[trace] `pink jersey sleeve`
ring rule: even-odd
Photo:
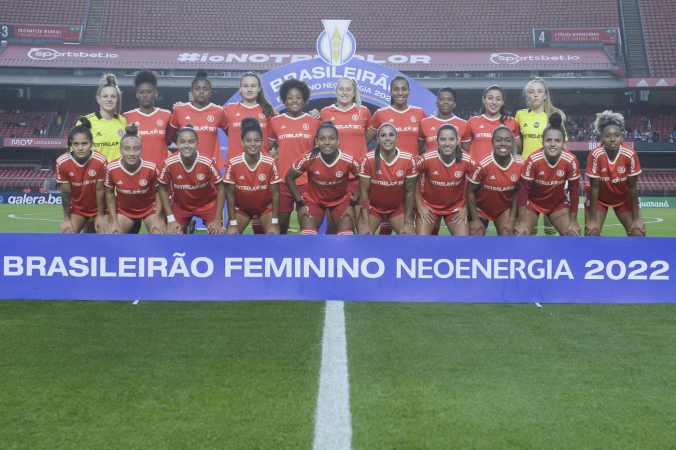
[[[587,163],[586,174],[588,177],[597,178],[599,177],[599,167],[597,159],[594,155],[596,153],[593,149],[589,154]]]
[[[225,113],[224,109],[222,109],[221,112],[221,119],[219,125],[219,127],[225,131],[228,130],[229,124],[228,119]]]
[[[178,122],[177,114],[175,109],[173,113],[169,122],[170,126],[177,130],[181,127],[180,126]]]
[[[373,121],[373,118],[369,110],[365,107],[363,107],[363,111],[362,115],[365,119],[365,130],[372,126],[371,125]]]

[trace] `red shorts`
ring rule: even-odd
[[[216,216],[217,205],[215,201],[214,204],[211,208],[207,210],[197,211],[188,211],[184,209],[175,201],[172,205],[172,211],[176,221],[182,226],[188,226],[193,217],[197,217],[203,220],[206,224],[210,223],[214,221]]]
[[[156,213],[156,205],[154,204],[148,207],[144,212],[140,213],[131,213],[121,209],[118,204],[117,214],[123,215],[131,219],[140,219],[145,218],[152,214]]]
[[[618,206],[613,207],[616,215],[629,211],[633,211],[633,207],[630,198],[626,198],[628,199],[622,204]],[[605,205],[598,201],[597,202],[597,210],[602,212],[607,213],[610,206]],[[585,211],[589,211],[591,208],[590,203],[590,199],[588,196],[585,201],[584,206]],[[640,209],[640,202],[639,204],[639,211]]]
[[[537,215],[541,214],[551,214],[565,208],[570,208],[570,203],[567,198],[564,198],[559,204],[552,209],[548,211],[544,210],[539,207],[537,207],[529,200],[527,204],[527,209]]]
[[[330,207],[324,207],[316,203],[310,199],[306,196],[304,196],[303,201],[306,208],[310,216],[324,217],[326,209],[329,209],[330,217],[334,218],[338,218],[342,216],[348,208],[352,198],[348,197],[344,198],[342,202],[337,205]]]
[[[70,215],[76,215],[91,219],[95,218],[97,215],[97,211],[92,214],[88,213],[84,213],[80,211],[71,204],[69,211]]]
[[[238,214],[248,218],[248,219],[252,219],[255,216],[260,216],[273,212],[272,203],[269,203],[264,210],[260,211],[248,211],[235,206],[235,210],[236,214]]]
[[[487,220],[491,222],[495,222],[500,215],[506,211],[510,209],[510,208],[505,209],[494,217],[492,216],[484,210],[483,210],[477,206],[477,210],[478,214],[483,215]]]
[[[295,201],[288,188],[285,182],[280,182],[280,206],[279,213],[291,213],[294,209]],[[307,184],[302,185],[296,185],[302,198],[307,189]]]
[[[387,211],[378,209],[371,205],[369,209],[369,214],[378,218],[383,222],[383,216],[387,216],[388,220],[392,218],[405,213],[405,203],[401,203],[398,207],[392,210]]]
[[[457,216],[458,212],[458,208],[462,206],[461,204],[459,207],[453,210],[448,214],[439,214],[436,212],[431,208],[430,209],[430,214],[432,214],[435,223],[440,223],[440,222],[442,218],[446,221],[451,221]],[[421,218],[419,211],[418,211],[416,215]]]

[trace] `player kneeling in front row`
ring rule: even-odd
[[[110,217],[109,232],[113,234],[122,233],[126,234],[139,229],[141,220],[143,220],[150,234],[163,234],[166,226],[162,213],[161,203],[156,189],[158,184],[159,171],[154,163],[142,159],[141,155],[143,150],[142,141],[138,134],[138,128],[135,123],[126,127],[126,133],[120,141],[120,158],[111,162],[107,167],[105,186],[106,186],[106,202]]]
[[[326,209],[334,224],[338,235],[353,235],[356,216],[354,207],[358,198],[358,193],[352,198],[348,182],[350,173],[357,177],[359,173],[359,166],[352,156],[341,151],[338,147],[339,143],[338,130],[331,122],[325,122],[319,126],[315,140],[315,147],[296,161],[286,174],[285,182],[298,207],[298,219],[301,229],[301,234],[308,235],[317,235],[324,218]],[[308,185],[306,192],[301,196],[295,180],[307,171]]]
[[[637,178],[641,172],[641,168],[637,154],[634,149],[622,145],[622,133],[624,126],[624,119],[622,115],[608,111],[597,114],[595,127],[601,138],[602,144],[590,152],[586,171],[590,181],[585,187],[586,194],[585,211],[585,236],[600,236],[603,225],[609,208],[613,207],[616,215],[629,236],[646,237],[646,230],[641,215],[637,189]]]
[[[576,157],[564,148],[565,131],[562,126],[562,116],[554,111],[549,118],[549,124],[543,133],[543,148],[531,154],[526,161],[522,173],[518,196],[518,211],[516,227],[516,235],[523,236],[529,236],[537,222],[540,213],[547,215],[554,226],[562,236],[580,236],[580,227],[577,221],[577,214],[579,198],[579,181],[580,173],[579,164]],[[565,184],[568,180],[570,196],[569,202],[565,190]]]
[[[493,221],[499,236],[509,236],[514,234],[517,212],[517,196],[519,181],[524,163],[524,159],[517,153],[516,141],[511,129],[505,126],[500,126],[493,131],[492,140],[493,152],[478,163],[470,176],[466,194],[470,220],[470,235],[479,236],[485,235],[489,221]]]
[[[449,231],[453,235],[469,235],[469,228],[467,218],[467,207],[465,203],[465,179],[472,171],[475,164],[468,154],[462,151],[457,131],[454,125],[445,124],[439,127],[436,140],[438,147],[435,151],[425,153],[418,158],[417,165],[417,173],[422,177],[421,182],[416,183],[415,194],[418,212],[417,217],[417,235],[432,235],[435,229],[435,224],[443,218]]]
[[[413,226],[414,214],[413,210],[415,185],[417,180],[416,164],[413,155],[399,150],[396,146],[398,138],[396,128],[387,121],[378,128],[376,135],[378,145],[374,152],[369,152],[362,161],[360,171],[359,199],[358,203],[361,209],[358,227],[359,234],[370,235],[379,227],[383,219],[387,219],[396,233],[400,235],[415,235]]]
[[[193,217],[200,217],[207,225],[208,234],[222,234],[223,228],[222,220],[225,197],[225,189],[222,176],[211,159],[200,155],[198,148],[198,137],[196,131],[189,124],[178,131],[176,142],[178,149],[177,153],[167,158],[159,178],[159,191],[163,209],[167,215],[167,234],[185,234],[189,224]],[[174,192],[174,200],[172,205],[167,192],[167,186],[171,181]]]
[[[59,227],[59,233],[105,233],[108,229],[108,224],[105,217],[104,194],[104,184],[107,161],[105,156],[93,150],[93,137],[91,131],[91,123],[86,117],[80,117],[79,122],[70,132],[68,136],[68,151],[57,158],[56,165],[56,180],[61,186],[61,194],[64,218]]]
[[[248,225],[254,216],[258,216],[265,234],[280,234],[278,219],[280,202],[280,179],[274,158],[262,154],[261,149],[264,143],[262,127],[259,121],[252,117],[247,117],[241,120],[241,142],[244,150],[240,155],[232,157],[227,164],[225,177],[228,214],[228,223],[225,234],[241,234]]]

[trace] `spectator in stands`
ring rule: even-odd
[[[31,190],[27,185],[22,192],[25,194],[30,194],[31,192]]]
[[[624,126],[624,118],[620,114],[609,111],[597,114],[596,127],[602,138],[602,144],[590,152],[587,164],[587,175],[590,181],[585,190],[587,199],[585,203],[585,236],[600,236],[609,207],[614,208],[615,214],[629,236],[646,236],[646,229],[641,216],[637,186],[638,175],[642,172],[637,153],[632,148],[622,145],[622,130]]]
[[[44,194],[45,193],[49,193],[49,190],[45,187],[44,186],[40,188],[39,192]]]
[[[62,120],[61,116],[58,116],[57,119],[57,128],[60,132],[62,128]]]
[[[124,135],[124,131],[128,121],[120,114],[121,108],[121,93],[117,84],[116,76],[109,74],[103,76],[96,95],[96,99],[100,107],[99,111],[87,115],[86,117],[92,125],[92,132],[94,140],[94,150],[99,152],[105,156],[109,162],[119,157],[120,138]]]

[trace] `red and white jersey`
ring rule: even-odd
[[[224,163],[220,147],[218,135],[218,128],[225,130],[229,127],[223,108],[211,103],[202,109],[198,109],[191,103],[186,103],[176,107],[171,118],[170,124],[174,129],[174,133],[189,124],[191,124],[198,135],[199,144],[198,147],[203,157],[207,157],[212,160],[218,170],[224,168]]]
[[[469,182],[481,185],[476,192],[476,199],[477,207],[483,211],[489,219],[496,219],[501,213],[510,208],[513,200],[516,186],[518,184],[525,161],[520,155],[514,156],[508,166],[504,168],[495,161],[493,152],[476,165],[469,178]]]
[[[467,153],[463,152],[461,161],[456,163],[455,156],[450,164],[446,164],[442,159],[438,151],[424,153],[417,159],[417,172],[425,177],[421,189],[421,197],[424,203],[436,213],[442,215],[449,215],[456,209],[463,206],[465,202],[465,179],[473,171],[475,163]]]
[[[278,115],[271,119],[270,123],[269,138],[277,142],[278,150],[278,166],[283,180],[286,174],[296,161],[314,147],[316,134],[318,129],[321,124],[321,120],[313,119],[306,113],[297,118],[293,118],[285,114]],[[295,180],[297,185],[302,185],[307,184],[307,177],[305,174]]]
[[[367,147],[365,137],[365,133],[371,124],[372,118],[370,111],[364,106],[361,107],[361,117],[359,107],[355,104],[349,109],[344,111],[334,105],[323,108],[321,112],[321,122],[330,121],[338,128],[340,142],[339,145],[343,152],[352,156],[359,162],[367,154]]]
[[[438,128],[446,124],[452,124],[456,129],[459,143],[462,141],[464,136],[467,125],[467,121],[455,116],[445,120],[440,119],[436,116],[431,116],[422,120],[420,126],[421,134],[419,139],[425,141],[426,148],[425,153],[438,150],[437,140]]]
[[[629,197],[629,193],[627,183],[627,178],[631,176],[638,176],[642,171],[637,153],[634,149],[621,145],[615,160],[611,162],[602,144],[590,152],[588,159],[586,173],[588,177],[599,179],[599,188],[598,201],[603,205],[607,207],[614,207],[619,206],[626,202]]]
[[[274,158],[261,154],[259,159],[254,168],[251,168],[246,161],[245,156],[242,152],[239,156],[233,156],[227,166],[224,181],[226,183],[235,185],[235,206],[245,211],[256,213],[264,211],[271,205],[272,198],[270,186],[281,181]]]
[[[350,172],[355,178],[359,173],[359,165],[355,159],[350,155],[338,149],[338,156],[334,162],[329,165],[322,158],[320,153],[315,158],[311,158],[310,153],[306,154],[297,161],[293,166],[296,171],[300,173],[307,173],[309,180],[307,190],[304,196],[314,203],[324,208],[329,208],[337,205],[343,202],[345,198],[351,198],[352,195],[348,187],[348,180]]]
[[[556,164],[550,165],[545,156],[543,148],[529,155],[522,169],[521,179],[533,182],[529,195],[529,201],[537,211],[544,213],[552,210],[568,197],[565,192],[565,181],[575,181],[579,179],[580,175],[579,163],[575,155],[564,149]]]
[[[396,128],[398,137],[397,148],[414,155],[418,155],[418,150],[420,134],[420,125],[423,119],[427,117],[426,113],[419,107],[409,106],[405,111],[399,111],[390,106],[376,110],[370,128],[377,130],[383,123],[390,123]]]
[[[159,175],[159,171],[154,163],[141,159],[141,165],[133,172],[129,172],[124,168],[121,158],[110,162],[107,167],[105,185],[111,188],[116,188],[117,198],[117,209],[119,213],[134,219],[146,217],[152,210],[155,205],[156,192],[155,187],[158,183]]]
[[[481,161],[493,151],[492,142],[492,133],[498,127],[503,125],[499,118],[493,119],[489,119],[484,115],[471,117],[467,123],[467,125],[464,136],[462,139],[463,142],[471,141],[470,154],[475,161]],[[520,136],[520,125],[512,118],[508,117],[504,117],[504,125],[511,129],[516,139]]]
[[[92,150],[89,159],[82,165],[77,162],[73,157],[71,152],[65,153],[58,157],[56,163],[56,182],[64,184],[69,182],[71,189],[71,211],[90,217],[96,215],[98,210],[96,195],[96,185],[97,181],[105,181],[106,173],[107,161],[106,157],[102,154]]]
[[[190,169],[185,168],[179,152],[167,158],[160,174],[159,182],[163,184],[172,183],[175,201],[185,210],[191,212],[201,212],[211,209],[216,201],[217,192],[214,185],[223,181],[221,174],[216,168],[212,160],[197,153],[196,161]]]
[[[257,104],[251,107],[246,106],[241,102],[227,104],[223,109],[227,119],[228,127],[227,131],[228,139],[228,151],[226,157],[225,164],[227,165],[232,158],[239,156],[245,151],[241,143],[241,124],[243,118],[250,117],[256,118],[260,123],[263,133],[261,150],[263,155],[269,156],[268,133],[270,121],[277,113],[270,117],[265,116],[262,106]]]
[[[143,160],[154,163],[157,167],[161,167],[166,159],[169,155],[167,144],[168,135],[166,131],[170,124],[172,116],[172,112],[160,108],[156,108],[151,114],[144,114],[138,109],[132,110],[124,113],[123,115],[128,124],[136,123],[138,125],[139,133],[143,143]]]
[[[360,167],[360,176],[371,179],[371,184],[369,198],[372,207],[380,211],[393,211],[405,201],[406,192],[405,187],[405,182],[407,178],[413,178],[417,177],[416,161],[411,153],[401,151],[397,149],[397,155],[393,161],[389,164],[381,156],[380,161],[380,169],[376,171],[376,166],[375,151],[370,151],[362,161]]]

